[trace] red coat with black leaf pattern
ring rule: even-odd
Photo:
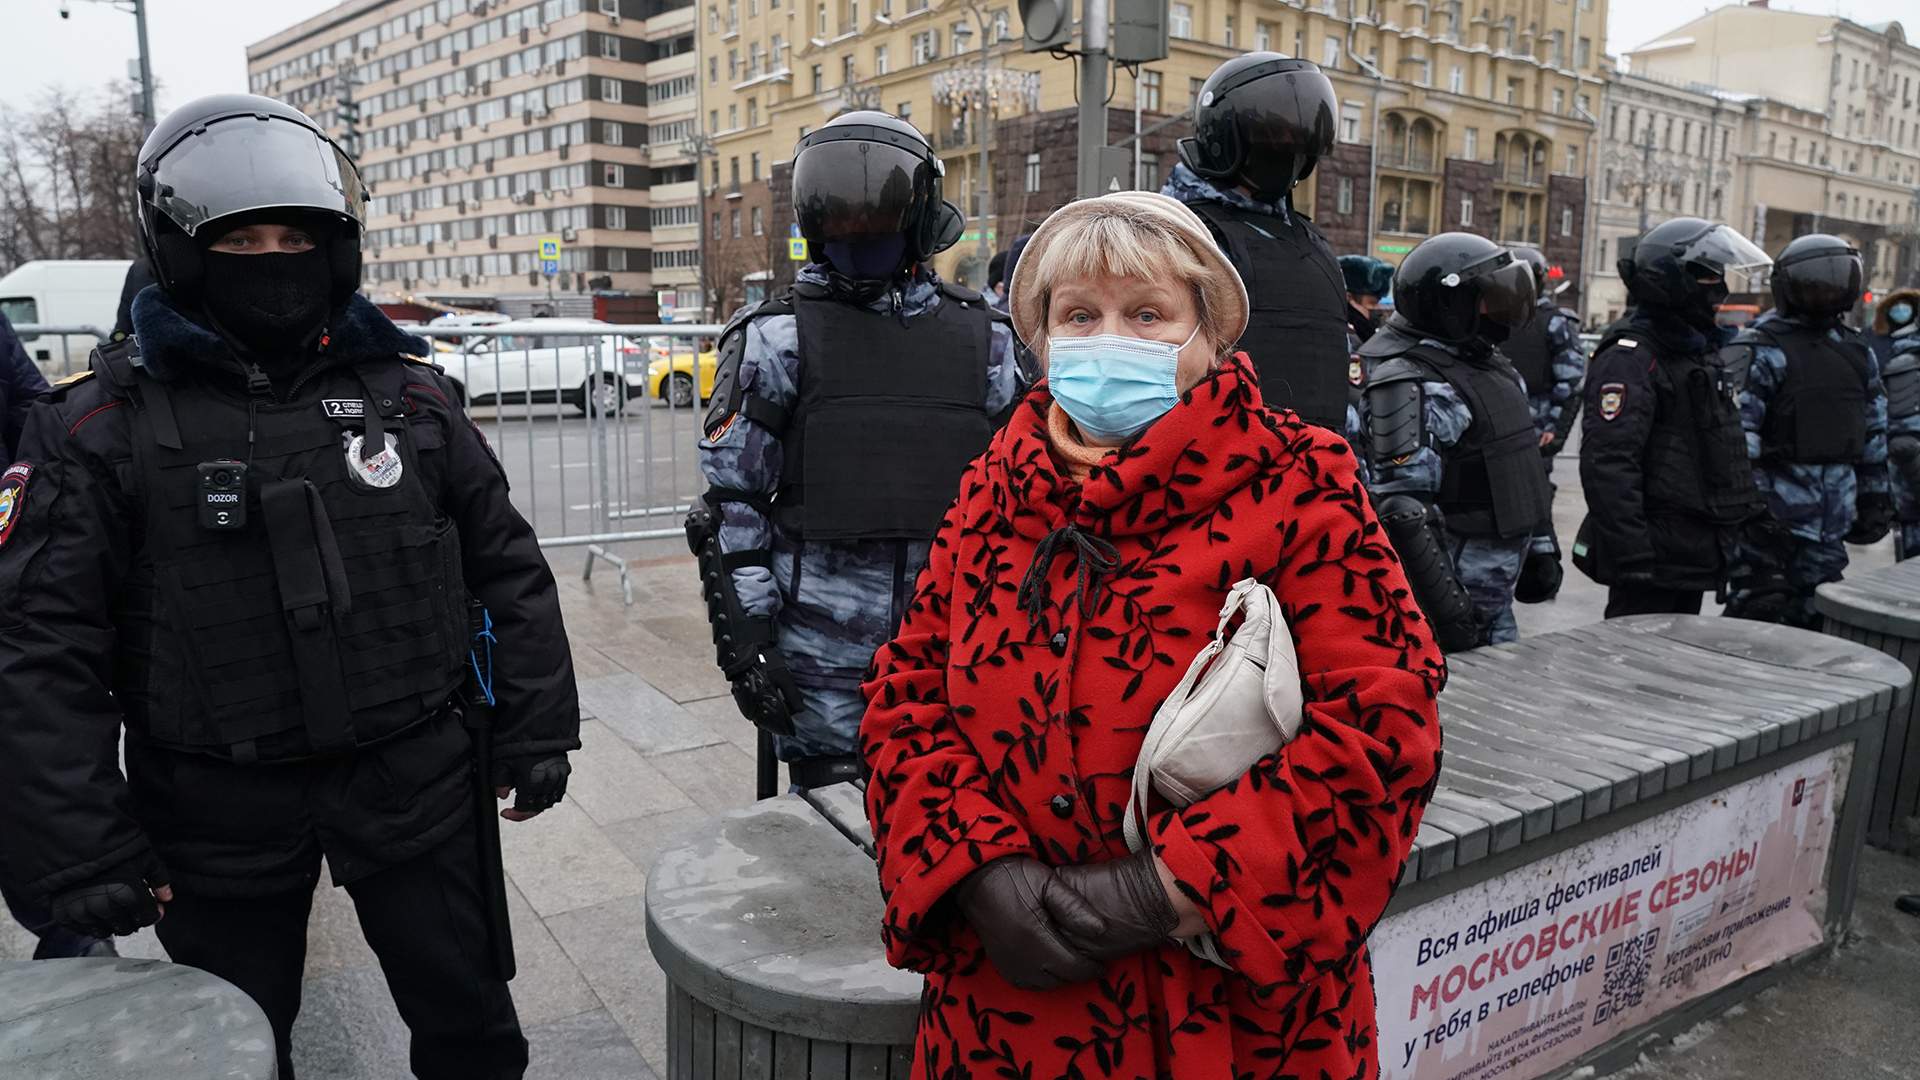
[[[916,1047],[916,1076],[930,1079],[1370,1077],[1378,1072],[1373,988],[1365,941],[1392,895],[1441,762],[1436,700],[1446,667],[1358,479],[1351,449],[1336,435],[1264,406],[1243,355],[1222,366],[1135,441],[1109,454],[1082,485],[1061,474],[1047,449],[1045,385],[1033,392],[964,479],[897,637],[877,654],[861,741],[874,775],[867,794],[886,906],[882,931],[889,961],[929,977]],[[1308,705],[1297,738],[1236,781],[1180,811],[1159,807],[1149,829],[1156,851],[1204,914],[1233,970],[1219,969],[1173,944],[1111,962],[1099,980],[1033,993],[1003,980],[946,895],[973,870],[997,856],[1031,855],[1058,866],[1124,857],[1122,822],[1133,767],[1153,714],[1212,630],[1228,589],[1250,575],[1274,588],[1294,636]],[[1074,542],[1058,542],[1034,613],[1019,606],[1020,587],[1044,538],[1066,527],[1116,548],[1118,568],[1080,593],[1082,555]]]

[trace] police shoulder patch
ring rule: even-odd
[[[0,476],[0,547],[4,546],[24,510],[27,496],[27,489],[33,473],[33,466],[23,462],[11,465]]]
[[[1624,409],[1627,390],[1626,384],[1617,382],[1601,384],[1598,403],[1599,414],[1603,420],[1610,422],[1616,419]]]
[[[1348,372],[1349,384],[1355,386],[1362,386],[1365,381],[1364,366],[1359,358],[1355,357],[1350,360]]]

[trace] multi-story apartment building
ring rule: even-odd
[[[1156,189],[1175,161],[1173,140],[1191,131],[1185,115],[1208,74],[1223,60],[1248,50],[1272,50],[1313,60],[1328,72],[1340,97],[1339,146],[1296,195],[1340,252],[1371,251],[1394,262],[1427,234],[1458,229],[1540,244],[1578,287],[1594,118],[1602,85],[1606,0],[1333,0],[1174,0],[1169,4],[1170,56],[1115,75],[1108,143],[1128,146],[1137,121],[1145,132],[1135,185]],[[978,72],[982,37],[992,38],[993,136],[989,150],[992,220],[984,223],[990,248],[1001,248],[1075,193],[1075,67],[1051,56],[1020,52],[1011,0],[699,0],[701,122],[713,140],[702,181],[715,292],[739,297],[736,279],[780,278],[786,269],[785,165],[799,136],[849,107],[875,107],[904,116],[928,133],[947,164],[949,196],[980,217]],[[942,271],[977,274],[977,231],[942,259]]]
[[[1841,234],[1860,248],[1866,265],[1869,290],[1882,291],[1920,276],[1920,235],[1920,49],[1909,44],[1898,22],[1866,27],[1843,18],[1772,10],[1761,1],[1716,9],[1627,54],[1633,73],[1672,83],[1719,87],[1721,97],[1745,95],[1745,115],[1725,217],[1773,253],[1795,236],[1817,231]]]
[[[687,122],[695,99],[693,6],[680,0],[349,0],[248,48],[250,89],[300,106],[353,149],[373,193],[367,232],[367,291],[377,299],[419,298],[522,310],[549,293],[568,299],[557,309],[582,314],[587,294],[626,296],[625,317],[650,316],[662,253],[696,249],[688,229],[673,233],[670,222],[691,218],[693,166],[668,154],[651,155],[659,123]],[[556,277],[543,276],[535,245],[549,235],[562,241]]]

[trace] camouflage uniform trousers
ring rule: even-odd
[[[1920,553],[1920,522],[1902,521],[1895,528],[1896,544],[1896,558],[1900,561]]]
[[[858,734],[867,703],[856,680],[833,680],[831,684],[805,676],[795,676],[804,709],[794,714],[795,736],[774,736],[776,755],[782,762],[819,757],[849,757],[858,755]]]
[[[1842,580],[1850,556],[1844,542],[1810,540],[1796,536],[1786,556],[1784,576],[1792,597],[1783,621],[1788,625],[1809,629],[1819,629],[1823,620],[1814,607],[1814,592],[1820,584]],[[1729,602],[1729,610],[1738,611],[1749,599],[1745,590],[1735,590]],[[1748,561],[1740,558],[1739,545],[1736,544],[1736,562]]]
[[[1519,640],[1518,628],[1513,609],[1513,596],[1524,558],[1531,544],[1531,539],[1455,538],[1451,544],[1456,573],[1471,602],[1477,625],[1483,628],[1486,644],[1497,644]]]

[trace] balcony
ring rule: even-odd
[[[1408,152],[1404,150],[1390,149],[1379,154],[1378,168],[1421,174],[1438,174],[1441,170],[1440,157],[1437,152]]]
[[[1529,167],[1514,165],[1497,168],[1493,180],[1496,185],[1512,187],[1545,188],[1549,172],[1542,166]]]

